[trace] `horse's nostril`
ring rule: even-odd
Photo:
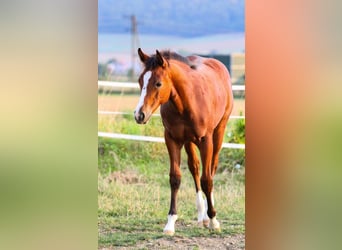
[[[139,114],[139,118],[138,116],[139,121],[143,121],[145,117],[144,113],[142,112],[140,113]]]

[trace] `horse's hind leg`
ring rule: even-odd
[[[228,119],[228,115],[224,116],[218,125],[215,129],[213,135],[213,151],[211,165],[211,178],[214,178],[215,175],[217,170],[219,158],[219,153],[221,149],[225,130]],[[209,228],[216,230],[219,230],[220,226],[215,216],[210,220]],[[214,205],[213,185],[210,194],[210,199],[213,207]]]
[[[214,177],[215,174],[218,166],[219,158],[219,153],[221,149],[223,141],[224,135],[225,130],[228,119],[228,116],[224,116],[218,125],[215,129],[213,135],[213,153],[211,167],[211,175]]]
[[[211,173],[211,167],[213,151],[213,139],[212,135],[208,135],[203,138],[201,143],[199,144],[200,154],[201,152],[202,167],[203,165],[202,171],[202,175],[200,180],[202,189],[205,195],[206,195],[208,207],[207,213],[209,218],[210,218],[209,228],[215,230],[219,231],[220,229],[220,225],[218,221],[216,219],[216,212],[214,208],[214,205],[212,197],[213,181],[213,177]]]
[[[194,143],[190,142],[185,144],[185,149],[188,156],[188,166],[194,180],[196,191],[196,203],[198,214],[198,225],[200,226],[204,225],[206,227],[210,226],[209,225],[209,218],[207,215],[207,207],[206,200],[203,199],[202,190],[201,192],[200,175],[200,162],[197,156],[195,145]]]

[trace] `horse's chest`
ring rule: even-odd
[[[199,140],[203,135],[202,136],[202,131],[200,131],[193,125],[191,121],[181,118],[166,119],[168,118],[164,119],[163,120],[163,124],[165,128],[173,138],[179,141],[188,142],[186,141],[191,141],[195,142]]]

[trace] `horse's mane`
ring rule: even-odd
[[[163,50],[165,51],[161,51],[160,53],[167,61],[171,59],[179,61],[185,64],[194,69],[196,68],[195,66],[188,58],[181,55],[175,52],[173,52],[169,50]],[[150,56],[149,59],[148,59],[145,64],[146,68],[153,69],[157,67],[158,66],[158,62],[156,56],[156,54]]]

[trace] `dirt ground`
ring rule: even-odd
[[[180,237],[175,236],[173,237],[162,238],[155,240],[143,241],[134,246],[126,247],[101,248],[103,249],[101,250],[112,249],[130,250],[137,249],[153,249],[151,250],[167,249],[196,250],[194,249],[205,250],[240,250],[245,249],[245,238],[243,234],[238,235],[221,237],[213,237],[215,236],[207,237],[194,237],[190,238]]]

